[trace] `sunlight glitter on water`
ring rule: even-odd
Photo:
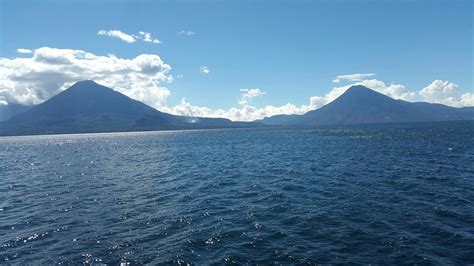
[[[462,264],[471,261],[474,242],[471,223],[473,219],[474,185],[472,178],[474,161],[474,127],[446,128],[360,128],[320,130],[231,130],[70,135],[0,138],[0,185],[0,259],[9,263],[106,263],[115,264],[198,263],[337,263],[352,262],[393,263],[401,259],[408,263]]]

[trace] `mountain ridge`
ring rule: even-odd
[[[313,127],[323,126],[342,125],[384,124],[441,121],[474,120],[474,107],[455,108],[440,104],[421,102],[409,102],[401,100],[397,100],[363,86],[352,86],[335,100],[318,109],[307,112],[301,115],[278,115],[251,122],[236,122],[223,118],[190,117],[170,114],[159,111],[139,101],[130,98],[112,89],[89,80],[78,82],[62,92],[41,104],[29,108],[12,117],[8,121],[0,123],[0,135],[23,135],[109,132],[164,130],[198,129],[272,126]]]
[[[7,121],[0,124],[0,135],[60,134],[73,133],[113,132],[159,130],[198,129],[257,126],[254,123],[235,122],[222,118],[209,118],[178,116],[159,111],[139,101],[130,98],[112,89],[89,80],[77,82],[69,88],[39,105],[33,106],[23,113],[13,116]]]
[[[277,120],[285,121],[282,123],[275,123],[275,119],[271,117],[259,121],[264,124],[271,125],[300,126],[304,126],[308,127],[315,126],[338,125],[388,124],[393,123],[404,123],[419,122],[442,121],[470,120],[474,119],[474,107],[457,108],[435,103],[417,102],[409,102],[401,100],[397,100],[361,85],[349,87],[349,89],[333,101],[320,108],[292,118],[284,118],[279,116]]]

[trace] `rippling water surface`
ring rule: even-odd
[[[0,138],[0,263],[32,263],[36,264],[98,262],[115,264],[120,262],[143,263],[341,263],[348,262],[397,263],[474,263],[474,127],[472,123],[426,125],[422,127],[403,126],[388,128],[352,128],[309,130],[222,130],[45,136]]]

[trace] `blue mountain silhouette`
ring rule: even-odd
[[[78,82],[69,88],[41,104],[32,107],[26,111],[13,117],[0,125],[0,135],[48,134],[71,133],[100,132],[109,132],[155,130],[189,129],[235,127],[245,127],[253,125],[252,123],[234,122],[227,119],[177,116],[161,112],[141,102],[132,99],[107,87],[98,84],[93,81],[88,80]]]
[[[266,118],[259,122],[269,125],[286,125],[309,126],[340,125],[377,124],[441,121],[471,120],[474,119],[474,107],[456,108],[438,104],[419,102],[414,103],[401,100],[396,100],[363,86],[351,86],[346,92],[330,103],[318,109],[306,113],[302,115],[282,116],[283,115]]]

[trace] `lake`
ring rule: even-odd
[[[245,129],[12,137],[0,138],[0,263],[28,264],[79,263],[141,264],[146,263],[217,263],[326,263],[429,264],[474,263],[474,123],[468,122],[413,125],[331,128],[310,130],[274,129]]]

